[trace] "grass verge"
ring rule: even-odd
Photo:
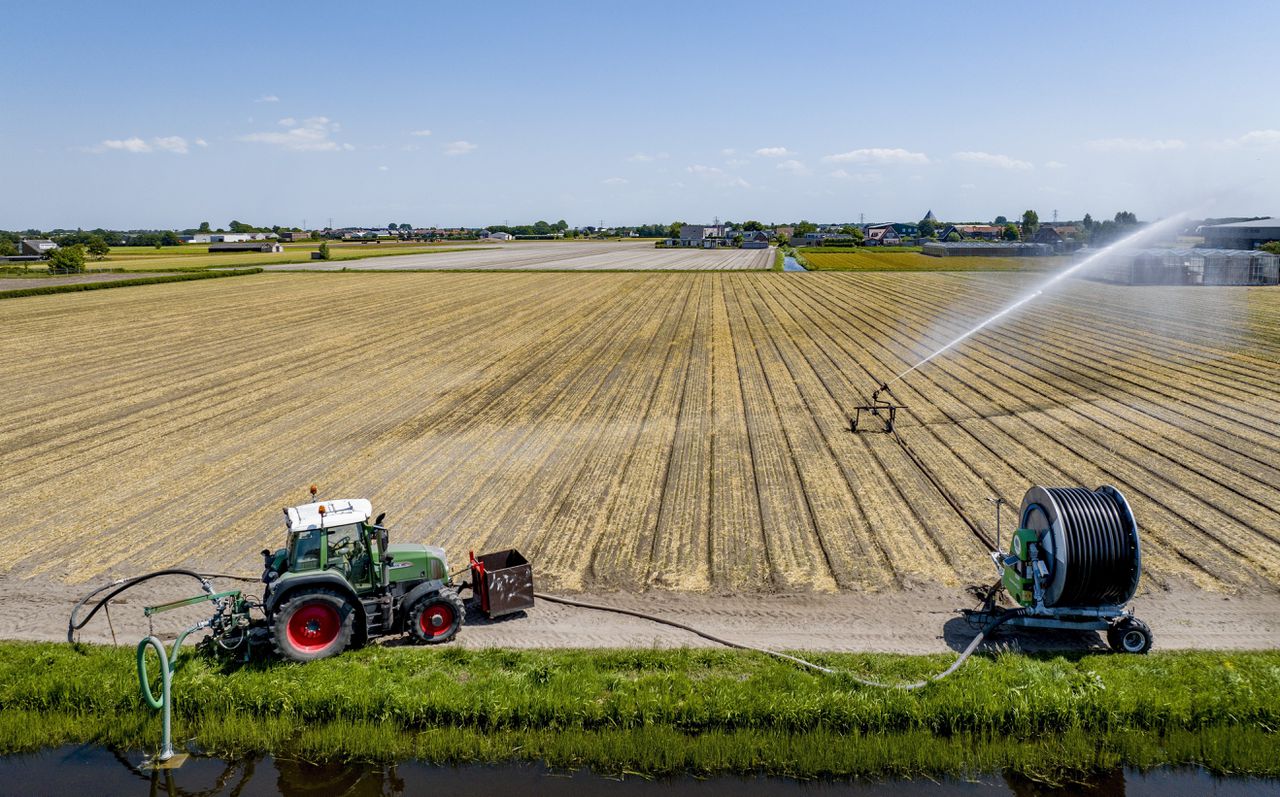
[[[801,776],[871,774],[959,774],[1004,769],[1042,776],[1122,765],[1197,764],[1219,772],[1280,775],[1276,728],[1280,728],[1280,653],[1177,652],[1147,655],[976,656],[954,676],[917,693],[868,689],[847,678],[817,675],[737,650],[527,651],[373,647],[309,665],[261,664],[227,669],[214,659],[195,655],[182,659],[174,679],[176,734],[208,752],[299,755],[309,760],[414,758],[457,762],[535,759],[557,766],[590,766],[604,771],[671,772],[760,772]],[[132,649],[4,642],[0,646],[0,754],[84,742],[133,747],[155,745],[159,719],[139,699]],[[829,653],[814,657],[829,665],[885,679],[912,679],[942,669],[953,657]]]
[[[195,271],[169,275],[105,281],[98,282],[66,283],[0,291],[0,299],[20,298],[30,296],[65,293],[135,286],[248,275],[262,273],[262,268],[210,271]]]

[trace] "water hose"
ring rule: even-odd
[[[161,570],[127,579],[118,579],[95,589],[80,599],[72,610],[68,623],[67,638],[68,643],[73,643],[75,633],[83,628],[96,614],[118,595],[137,585],[154,578],[166,576],[183,576],[190,577],[198,581],[205,592],[211,595],[213,591],[208,579],[219,578],[252,582],[260,579],[224,574],[200,573],[187,569],[174,568]],[[112,590],[109,594],[99,600],[84,618],[77,622],[77,614],[95,597],[107,590]]]
[[[983,627],[955,661],[944,671],[920,681],[907,683],[884,683],[864,678],[846,670],[829,668],[792,655],[723,638],[683,623],[658,616],[624,608],[584,602],[558,596],[535,593],[537,599],[579,608],[627,615],[683,630],[726,647],[751,651],[767,655],[829,675],[842,675],[864,686],[909,691],[920,689],[933,682],[940,681],[953,673],[972,655],[988,634],[1004,623],[1024,613],[1024,609],[1011,609],[994,618]]]

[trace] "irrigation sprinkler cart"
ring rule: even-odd
[[[869,419],[878,419],[883,427],[882,431],[886,433],[893,433],[897,410],[907,408],[899,403],[886,384],[881,384],[872,394],[869,403],[854,407],[855,414],[850,423],[850,431],[856,433],[861,432],[860,426],[863,412],[867,413]],[[881,394],[888,394],[888,399],[881,398]]]
[[[1011,538],[1008,553],[1001,553],[998,530],[996,550],[989,552],[1001,580],[989,592],[982,608],[962,611],[966,620],[974,627],[983,627],[1003,617],[1002,624],[1030,628],[1082,631],[1105,631],[1109,645],[1117,652],[1146,653],[1153,643],[1152,630],[1126,607],[1136,590],[1141,574],[1141,556],[1137,525],[1125,497],[1114,487],[1104,486],[1092,491],[1082,488],[1049,488],[1036,486],[1028,491],[1021,506],[1019,526]],[[995,594],[1001,586],[1020,607],[1011,613],[995,606]],[[1000,501],[996,501],[999,526]]]

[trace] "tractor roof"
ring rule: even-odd
[[[315,502],[284,509],[288,531],[300,531],[322,528],[322,523],[325,528],[367,521],[372,512],[371,502],[366,499],[338,499]],[[326,509],[323,519],[319,510],[322,506]]]

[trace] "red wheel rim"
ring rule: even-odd
[[[420,614],[419,623],[420,629],[424,636],[431,638],[439,637],[448,634],[454,623],[454,610],[446,604],[437,603],[428,607]]]
[[[301,607],[290,617],[287,627],[287,637],[292,647],[304,652],[314,652],[322,650],[332,644],[338,635],[341,623],[339,615],[335,608],[325,603],[310,603]]]

